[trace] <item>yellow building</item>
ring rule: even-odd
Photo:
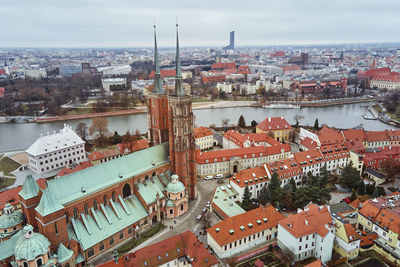
[[[335,235],[335,239],[333,249],[339,254],[343,257],[345,257],[349,259],[353,259],[357,257],[359,253],[360,245],[360,235],[356,231],[355,227],[347,222],[339,215],[333,216],[335,223],[336,230]]]
[[[288,141],[292,139],[294,129],[292,127],[283,117],[267,117],[263,122],[259,123],[256,127],[256,133],[270,133],[273,138],[279,141]]]

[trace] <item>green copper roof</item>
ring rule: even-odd
[[[70,259],[73,255],[73,251],[68,249],[61,243],[60,244],[57,251],[57,261],[58,263],[62,263]]]
[[[30,225],[28,225],[23,228],[23,234],[18,240],[15,245],[14,249],[14,253],[16,260],[25,260],[29,261],[33,260],[38,256],[46,254],[49,248],[50,243],[46,237],[41,234],[33,232],[33,227]]]
[[[173,207],[174,205],[172,201],[170,200],[169,199],[166,203],[166,207]]]
[[[166,190],[171,193],[177,193],[181,192],[185,190],[185,187],[182,182],[178,181],[176,182],[169,182],[167,186]]]
[[[53,194],[60,204],[64,205],[75,200],[86,197],[96,192],[115,184],[128,180],[137,175],[155,168],[163,164],[168,163],[168,142],[167,142],[160,145],[151,147],[98,165],[88,168],[48,181],[48,186],[52,191]]]
[[[24,199],[29,199],[34,197],[38,195],[39,190],[39,186],[38,185],[32,176],[33,175],[28,175],[25,180],[23,186],[23,187],[19,193],[20,196]]]
[[[14,255],[14,249],[16,242],[20,239],[18,238],[23,237],[23,231],[21,230],[19,231],[13,235],[8,239],[2,242],[0,242],[0,260],[3,260],[8,258]]]
[[[226,186],[221,186],[216,189],[213,197],[212,202],[220,208],[227,216],[231,217],[245,212],[245,210],[241,208],[238,204],[237,205],[234,198],[233,200],[233,196],[238,196],[238,194],[233,188],[229,188]]]
[[[22,223],[25,219],[25,217],[23,213],[19,211],[15,211],[9,214],[3,213],[0,217],[0,229],[4,229],[13,227],[18,225]],[[8,203],[7,203],[8,205],[10,204]]]
[[[115,211],[110,205],[106,206],[100,205],[100,209],[91,211],[96,214],[97,220],[90,214],[88,215],[80,214],[86,218],[83,220],[79,219],[75,220],[71,217],[72,227],[68,232],[70,240],[72,237],[79,242],[84,250],[86,250],[96,244],[112,236],[117,234],[122,230],[148,216],[149,215],[136,196],[131,196],[122,200],[129,211],[129,215],[118,200],[114,202],[114,206],[120,217],[118,217]],[[118,236],[114,236],[115,240],[118,241]],[[107,214],[108,220],[105,215],[105,214]]]
[[[59,204],[59,203],[54,196],[51,188],[45,188],[41,197],[39,205],[35,208],[36,211],[43,216],[45,216],[62,209],[64,208],[63,206]]]
[[[157,193],[158,193],[160,199],[164,197],[164,187],[157,176],[154,176],[156,177],[152,177],[153,181],[149,180],[147,180],[145,184],[143,183],[138,183],[138,191],[146,203],[146,204],[150,204],[155,202]]]
[[[155,71],[153,88],[153,92],[162,94],[164,93],[163,90],[161,78],[160,68],[159,63],[158,52],[156,34],[156,27],[154,24],[154,34],[155,48],[154,57]]]
[[[179,41],[178,30],[178,24],[176,24],[176,47],[176,69],[175,88],[175,92],[177,96],[183,96],[184,94],[182,80],[181,64],[180,59]]]

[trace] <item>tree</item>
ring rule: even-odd
[[[230,119],[228,118],[223,118],[221,121],[222,128],[223,126],[225,129],[225,131],[227,131],[227,127],[229,126]]]
[[[316,118],[314,125],[314,129],[317,130],[319,129],[319,125],[318,118]]]
[[[379,194],[378,187],[375,187],[374,191],[372,195],[373,198],[375,198],[379,197]]]
[[[365,195],[366,191],[365,185],[363,181],[361,180],[357,189],[358,196],[359,195]]]
[[[258,123],[254,120],[252,122],[251,120],[251,125],[252,127],[256,127]]]
[[[97,117],[93,119],[92,124],[89,129],[89,133],[94,137],[96,145],[100,147],[103,147],[107,145],[107,137],[109,133],[107,126],[108,124],[107,120],[105,118]]]
[[[281,198],[283,194],[283,190],[280,186],[280,182],[277,171],[272,174],[272,176],[267,188],[268,190],[269,197],[272,205],[276,205],[276,204]]]
[[[296,123],[296,127],[300,126],[299,125],[299,121],[302,119],[304,119],[304,116],[299,114],[296,114],[294,117],[294,119]]]
[[[243,116],[244,115],[241,115],[238,122],[238,126],[242,128],[244,128],[246,125],[245,120]]]
[[[267,187],[265,185],[261,188],[260,192],[259,201],[260,204],[265,205],[269,200],[269,196]]]
[[[325,163],[321,169],[320,174],[320,179],[319,181],[320,187],[324,187],[328,185],[329,179],[330,176],[328,171],[327,170],[326,165]]]
[[[242,208],[247,211],[250,209],[251,201],[251,196],[248,186],[246,186],[244,192],[242,202]]]
[[[82,122],[81,122],[76,126],[76,130],[75,128],[77,134],[82,140],[86,142],[86,139],[89,133],[88,132],[88,128],[86,123]]]
[[[357,198],[357,195],[356,190],[352,190],[352,193],[350,197],[350,200],[353,201]]]
[[[122,137],[117,133],[119,132],[115,131],[114,134],[111,139],[112,139],[112,144],[117,144],[121,143],[122,139]]]
[[[382,168],[386,174],[386,181],[388,182],[392,182],[400,173],[400,162],[397,161],[393,159],[386,159],[382,164]]]
[[[360,175],[357,169],[353,167],[353,166],[351,161],[350,164],[346,165],[343,169],[341,174],[339,178],[339,183],[348,188],[355,189],[358,187],[361,179],[360,180]]]

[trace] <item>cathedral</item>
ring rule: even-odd
[[[149,148],[107,162],[47,181],[47,187],[42,190],[32,176],[27,176],[20,192],[22,214],[10,208],[0,216],[0,231],[3,235],[0,244],[0,266],[83,266],[104,252],[129,239],[136,238],[138,234],[164,219],[175,219],[187,212],[189,199],[196,199],[195,150],[193,131],[194,126],[191,95],[184,95],[179,47],[178,26],[176,24],[176,68],[175,89],[172,94],[163,89],[159,63],[155,27],[154,32],[155,47],[154,56],[155,73],[153,88],[147,100],[148,114],[148,132]]]

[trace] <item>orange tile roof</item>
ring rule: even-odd
[[[262,146],[257,146],[253,147],[242,148],[222,150],[215,151],[201,152],[197,149],[196,158],[196,162],[199,164],[205,164],[208,159],[209,163],[225,161],[229,160],[232,157],[238,157],[243,158],[246,156],[251,159],[254,154],[254,157],[266,156],[267,154],[266,148]]]
[[[117,148],[118,148],[121,154],[127,153],[126,152],[127,150],[129,154],[140,150],[148,148],[148,139],[144,138],[142,139],[140,139],[133,142],[127,143],[123,143],[117,144]]]
[[[324,162],[325,161],[329,161],[342,158],[348,158],[350,155],[348,148],[343,144],[336,144],[334,145],[327,145],[320,147],[320,151],[322,154]]]
[[[264,131],[283,130],[288,129],[292,129],[292,126],[282,117],[267,117],[264,121],[258,124],[257,127],[258,128]]]
[[[344,142],[345,140],[343,136],[340,132],[330,132],[332,133],[320,134],[319,132],[318,137],[320,141],[321,145],[321,146],[326,145],[335,144],[339,144]]]
[[[321,209],[317,204],[311,203],[305,207],[305,210],[296,214],[291,214],[286,218],[280,221],[278,223],[290,233],[297,238],[307,235],[311,234],[316,233],[323,237],[330,231],[324,225],[332,225],[333,221],[327,206],[323,206]]]
[[[190,257],[192,260],[191,265],[195,267],[212,266],[218,264],[218,260],[212,255],[209,252],[191,231],[187,231],[182,233],[161,241],[137,250],[124,256],[126,266],[144,267],[155,266],[159,266],[178,258],[186,256]]]
[[[173,70],[162,70],[160,71],[161,75],[162,78],[171,77],[175,77],[176,75],[176,70],[172,69]],[[155,71],[152,71],[149,76],[149,79],[153,79],[154,77]]]
[[[322,262],[318,259],[306,265],[303,266],[305,267],[320,267],[322,266]]]
[[[358,199],[356,199],[350,203],[348,204],[355,209],[358,209],[360,207],[361,201]]]
[[[285,218],[282,214],[277,211],[272,205],[266,205],[246,212],[232,217],[229,217],[207,229],[207,231],[218,244],[219,246],[223,246],[245,237],[277,226],[279,221]],[[233,234],[231,234],[230,230],[233,230]],[[218,227],[219,231],[216,231]],[[251,224],[251,227],[248,225]]]
[[[316,142],[312,139],[308,137],[304,138],[306,139],[300,141],[300,144],[310,150],[316,149],[318,145],[317,142]]]
[[[94,161],[103,159],[115,156],[120,155],[120,153],[119,149],[115,148],[113,148],[109,149],[100,151],[95,151],[88,155],[88,159],[91,161]]]
[[[354,226],[348,223],[344,224],[345,231],[349,241],[352,242],[360,239],[360,235],[357,232]]]
[[[236,63],[232,62],[230,63],[216,63],[212,64],[211,69],[236,69]]]
[[[317,150],[310,150],[294,153],[294,156],[296,160],[301,168],[308,166],[314,165],[315,164],[319,164],[322,159],[322,155],[320,151],[321,150],[315,149]]]
[[[374,142],[389,141],[389,137],[387,136],[386,131],[367,131],[366,134],[366,138],[368,142]]]
[[[194,137],[197,138],[201,138],[207,136],[213,135],[213,133],[210,128],[204,127],[196,127],[198,128],[194,128],[193,133],[194,131]]]
[[[325,134],[335,134],[340,132],[335,129],[325,125],[318,131],[318,134],[324,135]]]
[[[225,138],[231,141],[237,145],[244,148],[244,144],[248,139],[251,143],[251,145],[254,145],[254,143],[267,143],[271,145],[276,145],[281,144],[281,143],[268,135],[269,134],[263,133],[254,133],[244,134],[240,133],[237,131],[233,130],[229,130],[224,134],[224,138]]]
[[[353,129],[343,130],[342,132],[344,136],[347,141],[359,141],[364,142],[366,139],[366,133],[363,129],[357,130]]]
[[[67,175],[74,172],[90,167],[94,166],[93,165],[90,161],[85,161],[78,164],[78,165],[72,168],[68,167],[68,166],[60,170],[57,174],[58,176],[62,176]]]

